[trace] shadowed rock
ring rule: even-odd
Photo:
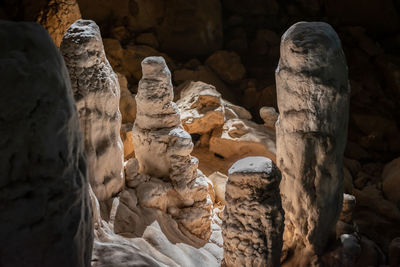
[[[0,73],[1,79],[0,121],[1,151],[2,159],[0,165],[0,239],[4,243],[0,248],[0,266],[21,267],[90,266],[93,239],[92,216],[88,193],[87,170],[82,141],[68,73],[61,55],[45,29],[34,23],[19,23],[0,21]]]

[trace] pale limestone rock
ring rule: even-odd
[[[382,178],[383,184],[382,183],[384,193],[387,198],[395,204],[399,206],[400,208],[400,158],[396,158],[385,166],[382,174]]]
[[[139,84],[138,92],[136,96],[137,110],[136,119],[133,130],[133,141],[139,166],[138,173],[133,179],[129,178],[129,186],[134,186],[138,192],[138,202],[141,206],[160,210],[177,220],[181,230],[206,241],[211,233],[210,228],[212,203],[208,191],[209,186],[205,177],[198,169],[198,160],[190,155],[193,148],[191,137],[183,128],[180,119],[180,114],[177,106],[173,101],[173,91],[170,72],[166,65],[165,60],[161,57],[148,57],[142,61],[143,76]],[[147,182],[135,183],[137,179]]]
[[[79,127],[79,121],[74,103],[69,76],[62,57],[45,29],[36,23],[0,21],[0,36],[2,41],[0,45],[1,87],[2,96],[0,102],[2,126],[0,130],[2,146],[0,172],[0,238],[4,243],[0,250],[0,265],[6,267],[23,266],[71,266],[86,267],[90,265],[93,238],[92,217],[88,191],[87,169],[82,138]]]
[[[229,170],[229,178],[226,187],[226,204],[224,214],[223,232],[224,246],[224,255],[226,266],[279,266],[280,262],[284,224],[284,213],[282,208],[279,187],[281,176],[280,171],[270,159],[263,157],[247,157],[236,162]]]
[[[120,137],[121,115],[119,110],[120,90],[117,76],[113,71],[105,56],[104,49],[99,28],[92,20],[78,20],[70,27],[65,35],[60,48],[65,60],[71,78],[72,88],[78,111],[82,131],[84,135],[85,147],[88,165],[88,174],[91,185],[95,194],[100,201],[105,200],[120,191],[124,183],[122,142]]]
[[[191,134],[194,133],[203,134],[223,125],[225,120],[224,115],[224,110],[220,93],[215,88],[215,87],[199,81],[200,82],[191,82],[181,90],[181,98],[177,101],[177,105],[181,113],[181,120],[185,130]]]
[[[318,264],[319,258],[325,247],[329,234],[333,230],[341,210],[343,194],[343,173],[342,166],[343,154],[346,142],[349,107],[349,86],[346,62],[339,38],[330,25],[320,22],[299,22],[288,29],[282,37],[280,50],[281,56],[276,72],[276,78],[278,102],[280,117],[276,125],[277,141],[277,158],[278,166],[282,172],[281,192],[285,216],[284,250],[289,252],[292,257],[288,259],[288,264],[309,265]]]
[[[226,120],[222,128],[216,129],[213,132],[210,141],[209,150],[226,158],[230,158],[234,157],[237,159],[247,156],[265,156],[271,158],[274,162],[276,150],[275,145],[275,133],[264,126],[260,125],[248,120],[237,118]]]
[[[63,37],[65,33],[72,23],[81,18],[81,14],[79,8],[77,0],[47,0],[45,6],[41,10],[36,20],[37,22],[46,28],[53,40],[57,47],[59,47],[62,41]]]
[[[226,51],[220,50],[211,55],[206,61],[206,65],[210,67],[222,80],[230,84],[234,84],[239,82],[245,77],[246,71],[240,60],[240,56],[233,52]]]
[[[264,123],[265,126],[271,129],[275,129],[275,124],[278,119],[279,114],[276,111],[273,107],[262,107],[259,112],[260,113],[260,117],[263,119]]]
[[[226,184],[228,177],[225,175],[219,172],[215,172],[208,176],[208,178],[212,181],[214,188],[215,192],[216,200],[217,201],[221,202],[221,204],[225,205],[225,196]]]

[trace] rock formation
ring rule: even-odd
[[[270,159],[263,157],[247,157],[236,162],[229,170],[229,178],[226,187],[226,204],[224,214],[223,232],[224,246],[224,255],[226,266],[279,266],[280,262],[282,243],[282,237],[284,226],[284,213],[281,204],[281,198],[279,188],[281,177],[280,171]]]
[[[67,30],[61,45],[61,49],[71,78],[72,88],[78,111],[82,131],[84,135],[85,147],[88,165],[88,174],[90,183],[97,198],[101,201],[109,198],[121,190],[124,183],[122,142],[120,137],[121,115],[119,110],[120,90],[117,76],[113,71],[105,56],[104,49],[99,28],[92,20],[78,20]]]
[[[92,232],[92,218],[88,192],[87,170],[78,118],[74,104],[68,73],[61,55],[48,34],[42,27],[34,23],[17,23],[0,21],[0,36],[2,41],[0,45],[0,61],[2,88],[2,96],[0,101],[2,156],[0,170],[0,239],[6,243],[0,248],[0,266],[71,266],[86,267],[90,266],[93,239]]]
[[[353,216],[354,210],[356,206],[356,199],[353,195],[345,194],[344,193],[343,200],[342,210],[341,212],[336,227],[336,233],[337,237],[339,237],[344,234],[353,234],[357,232],[357,227],[353,220]]]
[[[58,48],[62,41],[63,37],[65,33],[72,23],[81,18],[81,15],[77,1],[78,0],[48,0],[44,1],[40,1],[43,3],[46,2],[46,6],[45,4],[40,11],[39,15],[36,20],[40,24],[44,26],[47,30],[57,46]]]
[[[208,194],[208,185],[205,177],[197,168],[199,160],[189,155],[193,148],[191,137],[182,127],[179,110],[173,100],[173,91],[170,72],[163,57],[148,57],[142,61],[142,70],[143,74],[136,97],[137,109],[136,119],[133,129],[133,140],[136,157],[138,161],[138,175],[132,178],[136,183],[128,182],[134,187],[138,186],[137,191],[139,202],[142,206],[156,208],[168,213],[179,222],[183,229],[206,241],[210,235],[211,209],[212,204]]]
[[[281,193],[283,197],[282,201],[285,212],[285,220],[284,249],[292,255],[294,264],[304,265],[311,264],[316,264],[327,242],[329,235],[333,230],[341,210],[343,195],[343,173],[342,166],[343,154],[346,142],[349,107],[349,95],[350,91],[348,79],[346,62],[339,38],[330,25],[319,22],[299,22],[288,29],[282,37],[281,44],[281,57],[276,72],[277,94],[280,117],[276,125],[277,141],[277,163],[282,173]]]

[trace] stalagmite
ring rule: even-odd
[[[282,173],[281,193],[285,216],[284,250],[294,257],[287,261],[303,266],[310,264],[318,264],[319,258],[335,225],[341,211],[343,195],[343,181],[342,164],[343,154],[346,142],[350,92],[346,62],[339,38],[330,25],[320,22],[299,22],[288,29],[282,37],[280,50],[281,56],[276,73],[277,94],[280,117],[276,125],[277,139],[277,163]]]
[[[2,159],[0,166],[0,239],[3,243],[0,249],[0,266],[8,267],[55,266],[69,266],[86,267],[90,266],[93,239],[92,221],[82,137],[79,128],[79,122],[72,94],[68,73],[61,55],[45,29],[35,23],[19,23],[0,21],[0,39],[5,41],[0,41],[0,74],[2,96],[0,102],[1,125],[0,134]]]
[[[229,178],[226,187],[224,221],[223,225],[224,255],[226,266],[279,266],[282,246],[282,237],[284,226],[284,213],[281,204],[281,198],[279,188],[281,177],[280,171],[270,159],[263,157],[248,157],[235,162],[229,170]]]
[[[138,174],[134,179],[130,179],[129,184],[137,184],[134,180],[148,177],[146,183],[142,182],[138,184],[138,196],[140,204],[149,207],[165,210],[183,226],[185,230],[206,241],[210,235],[211,212],[212,204],[208,194],[208,185],[205,177],[198,169],[198,160],[190,155],[193,148],[191,137],[182,127],[179,110],[173,100],[173,91],[170,72],[163,57],[148,57],[142,61],[143,76],[139,83],[138,92],[136,96],[137,110],[136,119],[133,130],[133,141],[138,162]]]
[[[67,31],[61,44],[61,50],[71,77],[72,87],[80,120],[81,128],[84,135],[85,147],[88,165],[88,175],[93,190],[99,201],[105,200],[120,191],[124,183],[123,160],[123,150],[120,136],[121,116],[119,109],[120,90],[117,76],[113,71],[105,55],[99,28],[92,20],[77,20]]]

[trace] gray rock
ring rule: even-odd
[[[347,65],[340,41],[336,33],[330,25],[322,22],[299,22],[290,27],[282,36],[280,49],[281,57],[276,72],[277,96],[280,116],[276,125],[277,139],[277,158],[278,166],[282,172],[281,192],[283,196],[282,201],[285,212],[285,221],[284,250],[291,252],[294,261],[301,265],[307,265],[311,262],[317,262],[335,225],[341,210],[343,195],[343,172],[342,168],[343,154],[346,142],[349,107],[349,87]]]
[[[223,225],[224,255],[226,266],[279,266],[282,246],[282,238],[284,226],[284,213],[281,204],[281,198],[279,188],[281,177],[280,171],[270,159],[263,157],[247,157],[236,162],[229,170],[229,177],[226,187],[225,199],[226,203],[225,207]]]
[[[0,239],[3,243],[0,249],[0,266],[8,267],[57,266],[90,266],[93,239],[92,216],[88,193],[87,170],[83,147],[83,143],[79,128],[79,122],[74,104],[68,73],[61,55],[45,29],[34,23],[0,21],[0,71],[1,88],[0,109],[1,123],[0,130],[2,159],[0,165]]]
[[[93,190],[99,201],[106,200],[120,191],[124,183],[123,156],[123,148],[120,136],[121,120],[121,115],[119,110],[120,90],[117,76],[113,71],[105,55],[99,28],[92,20],[79,20],[70,26],[64,37],[60,48],[65,60],[71,78],[72,88],[78,111],[82,131],[84,135],[85,149],[87,158],[89,179]]]

